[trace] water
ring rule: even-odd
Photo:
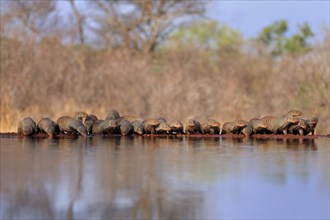
[[[0,138],[1,144],[0,219],[107,219],[111,218],[166,219],[234,219],[329,219],[329,138],[322,138],[311,140],[267,140],[181,137],[94,137],[89,139],[73,138],[50,139],[46,138]]]

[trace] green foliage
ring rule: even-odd
[[[264,28],[259,36],[259,40],[266,46],[272,48],[271,53],[273,55],[278,55],[282,53],[283,51],[284,39],[285,39],[284,35],[288,28],[287,26],[287,22],[284,20],[280,21],[275,22],[271,25]]]
[[[308,24],[306,22],[302,25],[298,25],[298,32],[290,37],[286,37],[285,35],[288,30],[288,26],[287,21],[283,20],[272,23],[271,25],[264,27],[258,37],[258,41],[263,45],[272,56],[278,56],[284,54],[301,54],[305,53],[310,50],[310,47],[306,40],[314,35]]]
[[[243,41],[241,33],[238,31],[233,29],[226,25],[220,25],[215,21],[207,21],[205,22],[201,22],[195,23],[187,27],[181,27],[173,34],[169,40],[170,44],[187,46],[191,46],[209,49],[229,49],[236,50],[242,45]]]
[[[284,46],[285,50],[292,54],[299,53],[304,53],[310,50],[311,49],[309,45],[307,44],[306,39],[313,36],[314,35],[309,26],[307,23],[302,24],[304,25],[298,25],[299,31],[299,33],[298,34],[294,34],[291,38],[287,39],[287,40]]]

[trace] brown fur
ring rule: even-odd
[[[307,126],[307,121],[304,119],[299,118],[298,120],[298,124],[294,124],[290,125],[288,129],[288,133],[293,134],[297,134],[304,135],[304,130],[306,130]]]
[[[105,120],[115,120],[119,118],[120,116],[120,115],[117,110],[114,109],[110,111],[106,114]]]
[[[171,133],[176,134],[183,134],[184,132],[183,124],[179,121],[173,121],[170,125],[171,129]]]
[[[37,126],[34,120],[30,117],[27,117],[18,122],[18,128],[17,130],[19,135],[20,134],[26,136],[32,135],[37,133]]]
[[[48,118],[44,118],[40,120],[37,126],[39,131],[45,133],[46,133],[50,136],[54,136],[55,134],[59,133],[59,127],[55,122]]]
[[[184,130],[185,134],[202,134],[202,130],[200,122],[197,121],[193,119],[190,119],[186,122]]]
[[[150,119],[143,121],[143,122],[145,133],[150,134],[154,134],[156,131],[156,127],[158,127],[160,123],[157,119]]]
[[[232,122],[228,122],[224,123],[223,127],[222,128],[221,134],[226,134],[230,133],[237,134],[241,133],[243,128],[245,128],[247,125],[249,123],[243,120],[236,120]]]
[[[166,122],[161,122],[160,124],[156,129],[156,133],[161,134],[167,133],[168,135],[171,131],[171,128],[169,124]]]
[[[87,129],[85,125],[84,125],[82,121],[78,120],[68,116],[61,116],[57,121],[60,131],[61,132],[69,134],[78,134],[78,133],[84,136],[88,135],[87,134]]]
[[[208,119],[208,121],[202,125],[202,133],[205,134],[219,134],[220,132],[220,123],[217,121],[213,119]]]
[[[115,133],[115,131],[118,126],[115,120],[96,120],[93,125],[92,128],[92,133],[95,134],[100,134],[98,133],[104,134],[108,134]]]

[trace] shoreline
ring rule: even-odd
[[[262,139],[307,139],[326,138],[330,138],[330,134],[324,135],[296,135],[290,134],[286,135],[282,134],[257,134],[249,136],[246,136],[242,134],[237,135],[235,134],[214,135],[206,134],[146,134],[140,135],[134,134],[132,135],[128,135],[127,137],[137,136],[138,137],[186,137],[209,138],[217,138],[215,137],[224,138],[250,138],[255,139],[253,138]],[[75,135],[59,134],[52,137],[51,137],[46,134],[37,134],[29,136],[24,136],[19,134],[15,132],[2,132],[4,133],[0,133],[0,138],[13,138],[17,137],[22,138],[66,138],[64,137],[72,138],[76,138],[80,136]],[[116,134],[95,134],[86,138],[99,137],[121,137],[124,135]]]

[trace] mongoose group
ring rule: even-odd
[[[147,119],[143,119],[133,115],[121,115],[115,110],[111,110],[106,115],[104,119],[100,119],[95,115],[80,111],[75,113],[73,117],[69,116],[63,116],[58,118],[56,122],[48,118],[41,119],[37,124],[31,117],[27,117],[18,122],[18,134],[26,136],[42,133],[46,133],[50,136],[54,136],[62,133],[65,134],[89,136],[96,134],[116,134],[127,135],[136,134],[140,135],[147,134],[209,134],[213,135],[226,134],[242,134],[249,136],[256,134],[292,134],[301,135],[314,134],[315,129],[319,119],[316,116],[309,119],[301,119],[302,111],[292,110],[280,117],[268,116],[261,118],[254,118],[249,121],[239,120],[223,123],[222,129],[218,120],[210,119],[203,123],[193,119],[189,119],[184,125],[179,121],[174,121],[168,122],[165,118],[161,117]]]

